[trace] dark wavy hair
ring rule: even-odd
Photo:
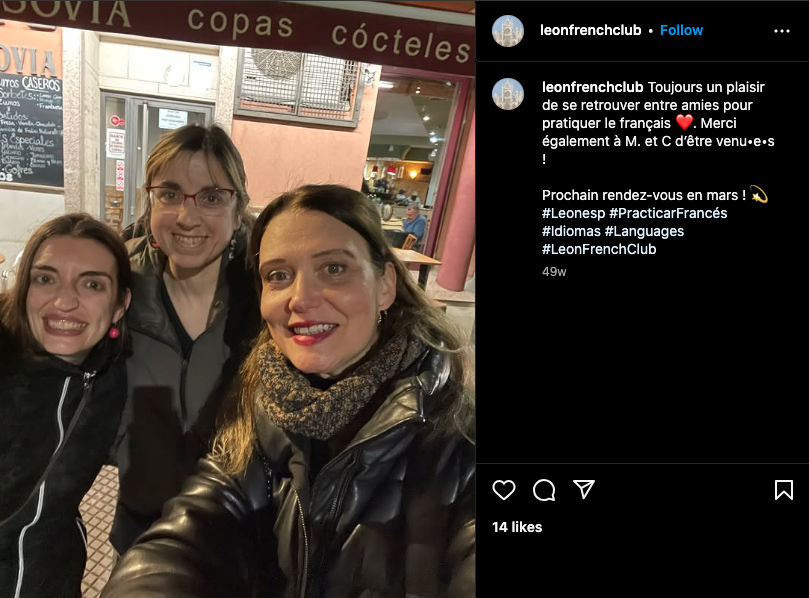
[[[0,321],[11,335],[23,353],[32,354],[41,349],[29,326],[26,307],[34,258],[42,244],[52,237],[61,236],[94,240],[107,248],[115,259],[117,274],[117,290],[116,301],[122,305],[127,290],[132,288],[132,278],[128,254],[124,243],[115,231],[105,224],[85,213],[70,213],[46,221],[32,234],[24,248],[18,268],[15,285],[0,297]],[[114,355],[118,356],[123,352],[127,339],[125,317],[115,324],[122,333],[116,340],[106,338],[114,345]]]
[[[439,308],[432,304],[401,261],[396,257],[382,232],[379,212],[363,193],[338,185],[306,185],[278,197],[265,207],[254,223],[248,251],[257,292],[261,294],[261,281],[258,267],[260,246],[264,232],[272,219],[289,210],[324,212],[345,224],[361,235],[367,243],[372,263],[381,277],[388,262],[394,265],[396,276],[396,297],[380,324],[378,340],[370,350],[371,355],[398,331],[405,330],[428,346],[447,353],[451,363],[450,377],[443,391],[436,399],[434,432],[440,436],[455,428],[467,435],[471,434],[473,412],[471,387],[466,379],[469,369],[465,343],[454,325]],[[229,408],[224,410],[220,428],[214,443],[214,456],[227,472],[236,475],[246,468],[252,456],[254,435],[253,402],[260,383],[260,368],[257,352],[271,337],[265,325],[241,370],[242,384]]]

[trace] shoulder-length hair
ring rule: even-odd
[[[18,267],[15,285],[0,298],[0,320],[23,352],[30,355],[41,348],[29,326],[27,314],[27,299],[31,281],[31,272],[35,257],[41,246],[48,239],[58,236],[66,236],[78,239],[88,239],[98,242],[108,249],[115,259],[117,275],[116,304],[123,304],[127,291],[132,285],[130,263],[125,245],[116,232],[108,226],[85,213],[70,213],[46,221],[31,236],[25,246]],[[114,340],[116,357],[122,352],[126,341],[126,330],[125,317],[117,325],[122,334]]]
[[[209,164],[216,163],[224,170],[235,191],[237,213],[249,229],[252,219],[248,211],[250,199],[246,189],[247,179],[242,157],[228,134],[218,124],[206,127],[195,124],[190,124],[174,130],[162,136],[154,146],[146,161],[144,183],[141,189],[141,214],[133,237],[144,233],[148,234],[150,230],[151,205],[148,198],[147,187],[151,186],[156,176],[173,160],[182,152],[187,151],[193,153],[200,151],[204,152]]]
[[[435,434],[440,435],[459,428],[463,434],[470,433],[473,412],[471,390],[466,379],[469,370],[466,348],[461,335],[441,310],[431,303],[402,262],[395,256],[382,231],[379,212],[363,193],[338,185],[306,185],[278,197],[265,207],[254,223],[248,251],[257,292],[261,294],[262,286],[258,268],[260,247],[264,232],[272,219],[288,210],[323,212],[342,222],[361,235],[368,245],[371,261],[380,276],[384,273],[387,262],[393,264],[396,274],[396,297],[379,326],[379,339],[371,350],[371,354],[399,331],[405,330],[428,346],[447,353],[451,362],[450,376],[443,392],[437,397],[433,419]],[[214,455],[228,474],[237,475],[247,467],[253,454],[254,428],[253,402],[261,384],[258,351],[271,337],[265,326],[241,369],[241,387],[230,396],[229,405],[223,410],[219,430],[214,442]]]

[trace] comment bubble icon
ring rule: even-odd
[[[541,479],[536,481],[533,487],[533,493],[536,499],[543,502],[550,501],[555,501],[555,485],[549,479]]]

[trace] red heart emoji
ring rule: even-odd
[[[691,124],[693,120],[693,116],[690,114],[684,116],[681,114],[676,115],[676,121],[679,126],[685,131]]]

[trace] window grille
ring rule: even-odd
[[[247,116],[291,120],[352,127],[357,127],[362,91],[360,62],[311,54],[280,50],[246,48],[239,51],[239,81],[234,113]]]

